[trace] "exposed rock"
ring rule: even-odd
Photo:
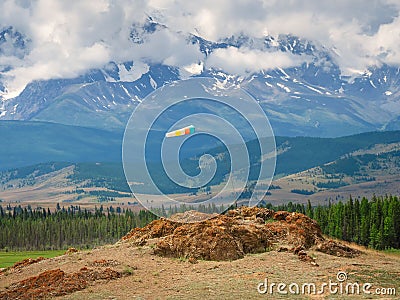
[[[43,257],[39,257],[35,259],[29,258],[25,259],[19,262],[17,262],[11,267],[14,268],[19,268],[27,266],[41,261],[46,259]]]

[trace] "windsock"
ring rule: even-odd
[[[169,138],[169,137],[173,137],[178,136],[187,135],[191,134],[195,132],[195,127],[192,125],[185,127],[177,130],[166,133],[166,135],[165,136]]]

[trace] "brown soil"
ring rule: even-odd
[[[37,263],[46,259],[47,258],[41,257],[39,257],[35,259],[29,258],[23,260],[15,263],[13,266],[5,268],[1,270],[0,269],[0,274],[4,273],[11,270],[11,271],[15,271],[23,268],[32,264],[33,264]]]
[[[283,211],[275,212],[266,208],[248,207],[241,207],[234,210],[228,211],[226,215],[210,215],[194,212],[189,212],[175,216],[171,219],[191,221],[202,219],[206,219],[205,221],[193,223],[180,223],[165,219],[156,220],[145,227],[134,229],[120,241],[133,243],[137,245],[144,245],[149,239],[161,238],[156,244],[154,252],[161,256],[180,258],[186,258],[221,261],[226,260],[234,260],[242,258],[247,254],[263,252],[270,248],[288,246],[301,260],[310,262],[314,265],[318,265],[304,251],[318,244],[319,251],[329,254],[343,256],[348,252],[354,255],[360,254],[336,243],[330,243],[325,241],[320,228],[317,222],[302,214]],[[295,249],[300,249],[304,252],[296,252]]]
[[[153,221],[145,227],[141,228],[135,228],[131,230],[128,234],[122,237],[121,241],[129,241],[136,245],[144,245],[147,241],[149,239],[162,237],[173,233],[176,228],[182,224],[162,218],[161,219]]]
[[[285,297],[277,295],[260,295],[257,291],[257,285],[267,278],[271,282],[298,283],[313,282],[319,284],[336,280],[336,274],[340,271],[346,272],[350,282],[370,282],[375,287],[394,287],[400,292],[400,257],[369,250],[337,241],[326,240],[321,234],[319,227],[314,221],[303,215],[284,212],[275,213],[269,210],[254,208],[241,208],[228,213],[199,223],[185,224],[162,219],[154,222],[141,229],[134,229],[117,244],[105,246],[88,251],[80,251],[45,260],[38,263],[24,264],[19,268],[9,269],[0,275],[0,299],[35,299],[56,297],[70,300],[93,299],[259,299],[264,296],[274,299]],[[295,299],[332,299],[326,291],[323,295],[308,296],[294,295]],[[364,296],[346,296],[338,299],[360,299]],[[223,248],[217,244],[219,238],[227,254],[223,254]],[[382,298],[372,295],[366,295],[368,299]],[[204,257],[221,261],[204,260]],[[179,258],[160,256],[155,253]],[[163,248],[167,253],[159,253]],[[142,245],[137,244],[138,239]]]
[[[115,260],[109,260],[101,259],[99,260],[95,260],[89,263],[89,266],[100,267],[108,267],[115,266],[119,265],[119,262]]]
[[[187,211],[183,213],[177,213],[170,217],[170,220],[180,223],[192,223],[204,221],[208,219],[213,218],[218,216],[218,214],[208,214],[195,211]]]
[[[101,271],[93,270],[84,267],[77,272],[69,274],[67,274],[60,269],[56,269],[43,272],[36,276],[33,276],[11,285],[6,291],[0,293],[0,299],[40,299],[57,296],[66,295],[86,288],[90,284],[98,280],[109,280],[116,279],[121,277],[121,273],[111,269],[107,268]]]
[[[75,248],[72,247],[68,249],[64,254],[70,254],[78,252],[79,251]]]
[[[237,221],[225,216],[219,216],[219,217],[198,223],[180,225],[172,234],[166,236],[156,244],[155,253],[163,256],[176,257],[180,257],[210,260],[233,260],[241,258],[247,253],[252,253],[263,252],[270,245],[267,238],[267,232],[265,228],[251,224],[245,224]]]
[[[358,250],[339,243],[335,241],[331,240],[327,240],[320,243],[316,245],[315,250],[321,252],[331,255],[334,255],[340,257],[350,257],[348,258],[357,257],[362,252]]]

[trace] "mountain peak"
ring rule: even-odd
[[[102,124],[106,124],[112,128],[124,126],[135,106],[145,97],[155,89],[170,82],[192,76],[203,76],[212,77],[222,81],[235,81],[257,99],[269,118],[276,133],[284,135],[338,136],[387,128],[397,128],[399,114],[400,78],[399,68],[383,65],[379,67],[370,68],[368,72],[358,76],[351,81],[342,76],[334,58],[334,53],[326,48],[299,37],[291,35],[267,36],[263,38],[254,38],[242,34],[214,42],[208,41],[196,35],[187,35],[187,42],[196,45],[205,56],[205,60],[200,62],[201,68],[193,74],[185,70],[188,66],[179,68],[155,63],[145,63],[138,61],[110,62],[101,69],[90,70],[83,75],[72,79],[56,79],[31,82],[18,97],[5,101],[0,111],[0,119],[23,120],[37,120],[104,128]],[[222,68],[214,68],[207,63],[207,58],[219,49],[226,49],[229,47],[253,51],[277,53],[287,52],[295,56],[307,55],[308,61],[293,67],[264,70],[243,76],[227,72]],[[144,23],[134,24],[131,37],[139,44],[156,31],[166,27],[148,17]],[[3,34],[3,39],[8,39],[12,35],[15,41],[22,41],[22,35],[15,34],[12,28],[8,28]],[[1,84],[0,76],[0,88],[5,89]]]

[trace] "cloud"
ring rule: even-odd
[[[247,48],[228,47],[228,48],[217,49],[211,54],[207,60],[207,67],[222,69],[233,74],[246,75],[263,70],[271,70],[269,69],[292,67],[298,65],[307,60],[307,58],[305,57],[286,52],[274,51],[276,52],[264,52],[260,50],[254,50]]]
[[[256,38],[268,35],[291,34],[308,39],[328,49],[334,49],[336,61],[344,74],[362,71],[372,65],[389,64],[400,65],[400,16],[400,3],[396,0],[372,0],[367,2],[363,0],[310,1],[294,0],[212,0],[195,1],[173,0],[101,0],[97,1],[61,0],[2,0],[0,4],[0,29],[11,26],[30,40],[25,50],[12,51],[10,41],[0,45],[0,75],[9,92],[6,97],[16,96],[31,80],[74,77],[94,68],[101,68],[112,60],[118,64],[131,60],[145,63],[162,63],[183,69],[195,65],[219,68],[242,74],[263,69],[296,65],[308,58],[279,52],[263,52],[259,50],[243,48],[218,49],[207,58],[200,51],[197,45],[192,45],[187,38],[188,32],[212,41],[217,41],[241,34]],[[160,26],[153,32],[142,31],[143,43],[134,43],[131,36],[132,27],[144,25],[149,16],[165,26]]]
[[[133,52],[130,58],[138,59],[153,63],[161,63],[167,65],[180,67],[204,59],[204,55],[200,51],[199,46],[190,43],[185,35],[175,33],[167,28],[162,28],[147,36],[143,43],[134,45],[132,49]]]
[[[398,37],[400,2],[393,0],[372,0],[367,2],[363,0],[309,1],[296,0],[256,1],[228,0],[215,1],[203,0],[200,5],[191,1],[155,1],[151,2],[160,6],[163,16],[160,18],[172,28],[189,31],[200,35],[206,39],[216,41],[233,35],[244,34],[256,37],[261,37],[267,34],[274,36],[281,34],[290,34],[309,39],[329,49],[334,48],[339,55],[336,59],[341,68],[343,74],[364,70],[370,66],[384,63],[400,65]]]
[[[143,25],[150,13],[155,9],[149,7],[146,1],[102,1],[78,1],[46,0],[29,1],[25,2],[7,0],[0,4],[0,29],[13,26],[14,30],[22,33],[31,40],[29,47],[25,56],[21,59],[7,55],[0,56],[0,65],[8,65],[12,67],[9,71],[3,73],[8,91],[7,97],[12,97],[19,94],[28,83],[34,80],[56,78],[71,78],[81,74],[90,69],[102,67],[110,61],[120,63],[131,60],[165,64],[179,67],[200,61],[203,57],[198,47],[188,42],[183,34],[179,34],[163,27],[147,36],[144,44],[134,44],[130,38],[131,29],[135,25]]]

